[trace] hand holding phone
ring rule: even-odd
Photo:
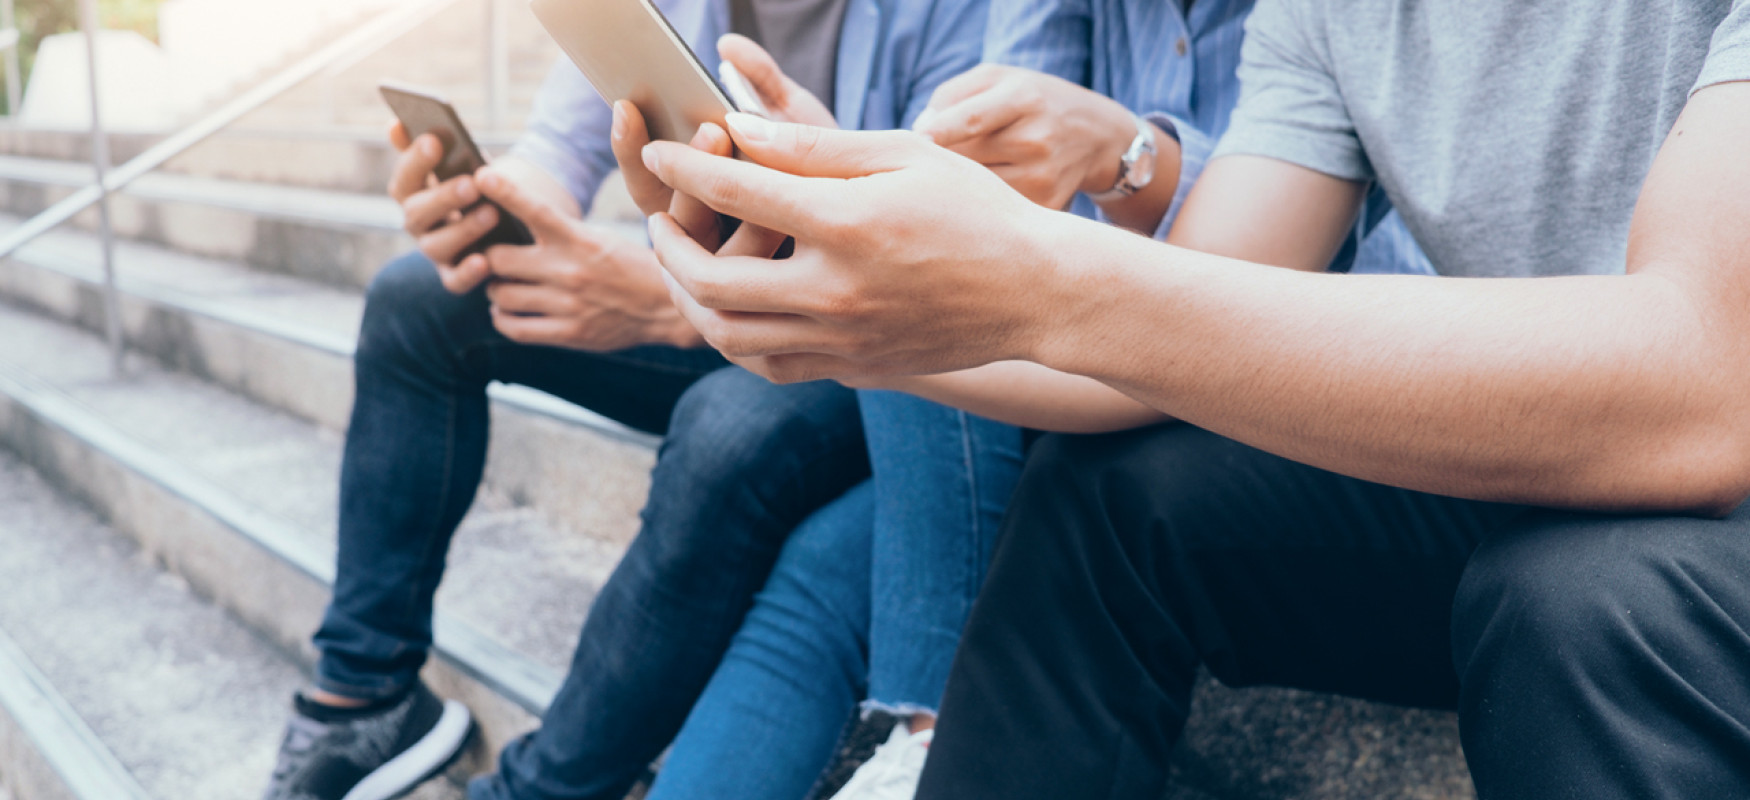
[[[531,245],[535,240],[521,221],[481,195],[472,175],[487,162],[450,105],[435,94],[403,86],[385,84],[379,88],[399,119],[390,132],[391,143],[401,151],[388,192],[404,208],[404,226],[419,242],[421,251],[437,265],[446,288],[459,294],[472,290],[487,276],[484,258],[469,258],[496,244]]]

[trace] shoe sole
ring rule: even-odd
[[[442,714],[432,730],[410,747],[369,774],[351,789],[341,800],[391,800],[404,794],[436,774],[459,756],[472,730],[471,715],[465,706],[455,700],[446,700]]]

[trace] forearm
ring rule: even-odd
[[[1732,338],[1706,329],[1707,318],[1681,284],[1656,275],[1495,280],[1310,274],[1247,264],[1120,235],[1066,219],[1040,251],[1060,254],[1055,288],[1045,289],[1049,316],[1030,351],[1042,365],[1094,377],[1172,416],[1296,460],[1362,478],[1425,491],[1489,500],[1604,509],[1670,508],[1715,511],[1743,492],[1750,444],[1743,429],[1750,412]]]
[[[1130,429],[1169,420],[1165,415],[1091,378],[1063,373],[1029,362],[1007,361],[953,373],[885,379],[867,387],[901,391],[1001,422],[1032,429],[1068,433],[1100,433]]]

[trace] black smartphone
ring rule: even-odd
[[[379,84],[380,93],[405,128],[411,140],[430,132],[443,144],[444,156],[433,172],[441,182],[458,176],[471,174],[486,165],[486,160],[449,102],[433,92],[401,84],[386,82]],[[498,211],[498,223],[494,228],[460,253],[458,259],[498,244],[526,246],[536,242],[524,223],[491,201],[483,198],[474,207],[483,203],[493,205]]]

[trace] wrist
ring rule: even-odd
[[[1107,99],[1096,139],[1099,143],[1090,155],[1091,159],[1078,190],[1089,195],[1111,192],[1120,179],[1125,155],[1137,137],[1137,117],[1131,111],[1115,101]]]
[[[1036,318],[1031,321],[1026,360],[1069,374],[1094,376],[1114,358],[1126,358],[1125,348],[1114,347],[1113,336],[1122,333],[1127,324],[1119,321],[1140,312],[1146,318],[1156,313],[1154,308],[1144,308],[1147,287],[1136,282],[1139,273],[1154,273],[1160,264],[1160,244],[1115,227],[1068,214],[1059,214],[1057,220],[1034,245],[1051,256],[1049,273],[1039,281],[1038,295],[1043,299]]]
[[[653,343],[669,345],[678,349],[699,349],[709,345],[696,328],[671,307],[669,317],[659,326],[657,334],[652,340]]]
[[[1061,357],[1060,341],[1077,322],[1090,316],[1086,308],[1089,299],[1090,263],[1084,256],[1088,236],[1106,227],[1067,213],[1047,212],[1028,226],[1027,253],[1044,258],[1043,269],[1033,276],[1026,291],[1032,301],[1025,306],[1025,312],[1013,327],[1019,336],[1006,360],[1024,360],[1051,366]]]

